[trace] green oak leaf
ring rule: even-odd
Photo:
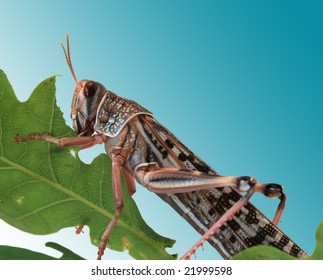
[[[59,138],[64,137],[76,137],[75,132],[66,125],[63,115],[56,103],[55,92],[55,77],[51,77],[45,80],[37,86],[27,101],[21,102],[17,99],[11,86],[4,72],[0,70],[0,219],[21,230],[34,234],[48,234],[56,232],[63,228],[81,225],[89,225],[91,241],[96,247],[104,230],[114,214],[114,205],[111,184],[111,162],[107,154],[101,154],[95,158],[91,164],[85,164],[78,157],[76,148],[73,155],[70,148],[62,148],[44,141],[29,141],[21,143],[16,143],[11,140],[17,135],[26,136],[31,133],[47,133]],[[128,250],[130,255],[136,259],[173,259],[177,257],[167,253],[165,248],[173,245],[175,241],[161,236],[154,232],[143,220],[136,205],[124,186],[124,199],[125,207],[120,218],[111,235],[108,244],[109,249],[120,251]]]
[[[231,259],[236,260],[300,260],[284,252],[276,248],[269,246],[262,245],[258,245],[244,250],[236,255]],[[323,260],[323,220],[319,225],[316,232],[316,247],[312,255],[302,259],[306,260]]]
[[[307,258],[310,260],[323,260],[323,221],[321,221],[316,232],[316,246],[314,251],[312,255]]]
[[[258,245],[244,250],[233,257],[232,256],[232,260],[296,260],[298,259],[276,248],[271,246],[262,245]]]
[[[52,248],[64,254],[59,258],[57,258],[38,252],[32,251],[27,249],[16,247],[0,245],[0,260],[83,260],[85,259],[81,257],[70,250],[56,243],[52,242],[47,242],[45,245],[50,248]]]

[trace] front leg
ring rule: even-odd
[[[90,136],[73,137],[69,138],[56,138],[50,135],[46,134],[31,134],[27,136],[29,137],[23,137],[17,136],[12,140],[15,142],[23,142],[31,140],[41,140],[49,142],[54,143],[61,147],[72,146],[81,146],[82,149],[88,148],[93,146],[97,144],[101,144],[106,142],[108,137],[102,134],[98,134]]]
[[[112,186],[114,197],[114,203],[115,213],[105,230],[101,238],[101,241],[98,250],[98,255],[97,259],[100,260],[104,252],[110,235],[121,214],[122,210],[124,206],[122,188],[120,176],[120,172],[122,171],[125,178],[128,189],[130,195],[134,194],[136,190],[135,183],[133,179],[122,166],[123,166],[125,160],[123,156],[119,155],[120,150],[115,149],[117,150],[111,153],[112,165]],[[101,144],[106,142],[108,138],[104,135],[100,134],[89,136],[84,136],[72,138],[56,138],[50,135],[46,134],[30,134],[29,136],[24,138],[17,135],[13,140],[15,142],[23,142],[31,140],[41,140],[49,142],[54,143],[61,147],[72,146],[81,146],[82,149],[91,147],[97,144]],[[83,225],[76,227],[76,233],[82,233]]]

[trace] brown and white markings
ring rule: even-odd
[[[255,178],[248,176],[220,176],[186,147],[171,133],[153,118],[152,113],[135,102],[118,96],[105,88],[102,84],[88,80],[78,81],[74,72],[70,58],[69,41],[67,35],[67,52],[63,46],[67,62],[76,83],[72,104],[71,116],[73,121],[73,127],[80,137],[58,139],[46,134],[32,134],[25,138],[17,136],[14,140],[18,142],[29,140],[43,140],[55,143],[63,147],[78,145],[85,149],[97,144],[105,144],[105,148],[112,161],[112,186],[114,195],[115,213],[102,236],[98,252],[98,260],[102,257],[109,237],[122,212],[123,206],[123,197],[120,176],[121,171],[125,177],[129,192],[132,196],[136,190],[135,181],[158,195],[174,209],[199,232],[202,236],[181,259],[189,259],[204,242],[208,241],[223,257],[227,259],[246,248],[260,244],[272,245],[296,257],[306,256],[305,252],[301,249],[281,231],[277,227],[285,205],[286,198],[281,185],[273,183],[265,184],[259,183]],[[248,201],[256,191],[268,197],[279,198],[280,202],[272,223],[267,218]],[[239,192],[246,193],[242,197]]]

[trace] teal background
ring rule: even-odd
[[[133,99],[153,112],[158,120],[165,125],[184,143],[222,175],[251,175],[263,182],[276,182],[284,185],[288,200],[280,227],[309,254],[313,251],[315,244],[315,231],[323,216],[322,202],[323,196],[322,170],[323,116],[322,104],[323,82],[323,1],[60,1],[0,1],[0,68],[4,70],[21,100],[26,100],[34,87],[42,80],[55,74],[62,74],[57,79],[57,94],[58,102],[69,125],[70,104],[75,84],[71,76],[59,43],[64,42],[66,31],[70,34],[72,59],[77,77],[96,80],[121,96]],[[193,229],[155,195],[139,186],[134,198],[148,224],[159,233],[178,241],[169,252],[182,254],[200,237]],[[57,241],[86,258],[95,259],[96,247],[89,245],[88,230],[82,236],[75,236],[72,228],[50,236],[37,237],[22,233],[0,222],[0,244],[9,244],[50,252],[43,245],[44,241]],[[266,215],[272,217],[278,202],[258,195],[252,200]],[[217,259],[221,257],[207,244],[204,251],[198,250],[197,259]],[[104,148],[98,147],[81,153],[84,161],[90,162]],[[110,259],[128,258],[126,253],[109,252],[104,257]]]

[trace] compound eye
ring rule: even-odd
[[[97,89],[97,85],[96,83],[92,81],[88,81],[85,85],[84,90],[84,95],[87,97],[92,97],[95,93]]]

